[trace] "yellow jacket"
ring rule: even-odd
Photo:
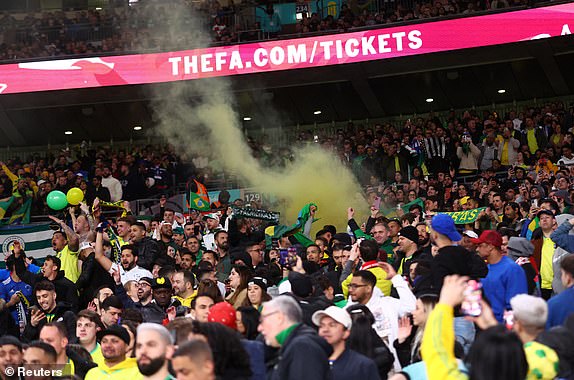
[[[428,380],[467,380],[468,376],[460,371],[454,353],[455,338],[454,333],[454,312],[451,306],[439,303],[430,314],[427,321],[422,340],[421,351],[422,358],[426,366]]]
[[[137,366],[136,358],[126,358],[124,361],[110,368],[104,362],[97,367],[90,369],[85,377],[85,380],[98,380],[102,379],[115,380],[138,380],[143,378]]]
[[[387,274],[382,268],[377,266],[373,266],[368,268],[367,270],[374,274],[377,279],[376,285],[382,292],[386,296],[390,296],[392,283],[388,280],[386,280]],[[348,287],[352,280],[353,276],[351,273],[343,282],[342,287],[343,293],[346,299],[349,296]],[[366,266],[364,264],[362,268]]]

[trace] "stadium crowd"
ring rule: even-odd
[[[56,229],[51,240],[54,253],[40,263],[28,256],[17,241],[4,259],[6,269],[0,271],[0,378],[17,379],[19,372],[6,371],[23,365],[58,364],[77,378],[224,379],[517,379],[574,379],[574,246],[572,124],[573,109],[556,102],[502,115],[493,112],[454,114],[407,121],[403,126],[348,127],[331,137],[302,133],[298,140],[335,151],[364,184],[371,214],[361,221],[354,211],[364,205],[325,204],[347,216],[347,227],[341,230],[327,223],[311,236],[311,226],[322,214],[314,202],[303,206],[294,224],[272,224],[263,212],[248,215],[239,211],[246,204],[223,190],[208,212],[190,211],[189,215],[176,214],[161,198],[159,214],[153,220],[142,220],[125,209],[117,218],[101,213],[105,195],[118,202],[127,196],[118,173],[137,172],[141,177],[135,189],[142,190],[146,172],[159,181],[155,173],[177,169],[178,158],[168,149],[158,155],[149,150],[77,161],[64,154],[38,168],[16,162],[2,169],[22,176],[5,185],[21,196],[31,195],[25,184],[47,181],[62,186],[91,177],[95,190],[86,189],[86,205],[69,211],[69,220],[50,215]],[[276,160],[265,145],[250,141],[255,155],[275,166],[290,160]],[[196,158],[195,165],[206,168],[209,162]]]
[[[35,12],[30,12],[23,17],[4,12],[0,18],[1,43],[0,48],[0,61],[12,61],[59,56],[74,56],[90,54],[155,51],[161,50],[186,49],[197,47],[196,37],[183,30],[202,28],[211,34],[213,43],[229,44],[241,41],[256,40],[284,35],[317,32],[342,32],[361,27],[372,27],[390,23],[457,15],[465,15],[477,12],[529,5],[533,3],[525,0],[461,1],[447,0],[429,1],[394,1],[358,3],[354,2],[344,3],[334,16],[325,9],[323,17],[320,13],[304,13],[302,19],[293,28],[285,26],[271,3],[265,6],[247,2],[240,2],[212,0],[198,2],[185,0],[171,1],[142,1],[129,6],[118,1],[103,9],[86,9],[66,12],[62,10]],[[245,7],[256,7],[264,9],[263,16],[255,16],[255,12],[245,12]],[[179,6],[198,15],[198,21],[190,20]]]

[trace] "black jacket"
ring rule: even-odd
[[[291,380],[312,379],[317,380],[326,379],[330,379],[330,367],[328,359],[332,352],[332,348],[323,338],[319,337],[313,329],[300,323],[289,335],[279,351],[278,361],[273,367],[268,374],[268,379],[273,380]]]
[[[53,317],[47,318],[43,318],[36,327],[32,326],[31,321],[31,311],[29,308],[27,324],[22,335],[26,342],[30,342],[39,339],[39,334],[42,327],[48,323],[62,321],[67,328],[69,341],[75,341],[76,323],[76,318],[74,313],[70,309],[70,305],[63,303],[58,303],[52,313]]]
[[[134,244],[134,246],[137,251],[138,257],[137,264],[141,267],[150,271],[152,270],[155,262],[159,255],[159,247],[157,241],[149,237],[144,237],[141,241]]]
[[[66,349],[66,354],[71,361],[73,362],[74,366],[74,374],[81,379],[84,379],[88,371],[93,368],[98,366],[97,364],[91,361],[88,361],[84,359],[77,353],[73,350],[68,347]]]
[[[350,349],[346,349],[334,362],[332,368],[332,380],[349,380],[353,379],[370,380],[379,380],[380,378],[376,364],[373,360]]]
[[[37,282],[44,281],[49,281],[53,283],[55,287],[57,297],[56,302],[69,304],[73,312],[78,311],[79,299],[77,287],[74,283],[65,277],[64,271],[60,270],[54,280],[52,281],[45,277],[42,272],[35,274],[28,271],[21,256],[16,261],[16,273],[24,282],[34,287]]]
[[[445,277],[449,275],[458,274],[456,275],[468,276],[473,279],[484,278],[488,273],[488,268],[484,260],[479,257],[478,254],[471,252],[460,246],[447,246],[439,249],[438,253],[433,259],[431,263],[431,269],[433,277],[433,287],[438,295],[439,294]]]
[[[165,311],[157,304],[153,300],[145,305],[139,302],[134,302],[127,294],[123,286],[121,285],[116,285],[114,289],[115,289],[115,294],[122,302],[125,309],[134,308],[140,311],[144,322],[156,323],[161,324],[166,317]]]
[[[92,252],[86,259],[82,261],[82,269],[79,277],[76,282],[76,286],[80,293],[80,310],[86,308],[89,302],[94,298],[96,290],[102,286],[106,286],[111,289],[114,289],[115,284],[111,276],[95,259],[95,253]]]

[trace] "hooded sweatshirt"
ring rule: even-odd
[[[113,380],[124,380],[141,378],[142,376],[137,366],[136,358],[126,358],[125,360],[112,367],[108,367],[105,363],[88,371],[85,377],[85,380],[100,380],[104,379]]]

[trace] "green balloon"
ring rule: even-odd
[[[57,190],[54,190],[49,193],[47,197],[47,203],[50,208],[57,211],[60,210],[64,209],[68,204],[68,202],[66,196],[67,195],[62,192]]]

